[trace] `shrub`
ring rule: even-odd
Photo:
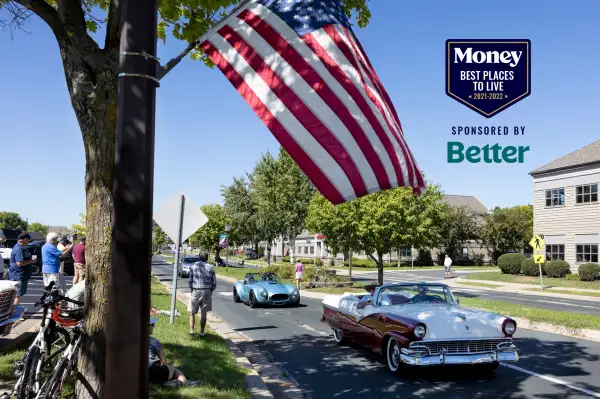
[[[560,260],[553,260],[546,263],[544,268],[546,272],[549,277],[555,277],[557,278],[564,277],[568,274],[570,274],[570,269],[569,265],[566,261]]]
[[[282,258],[282,262],[287,263],[291,262],[290,261],[290,257],[288,256],[283,256]]]
[[[473,260],[476,266],[481,266],[485,264],[485,255],[483,254],[474,254],[473,256]]]
[[[444,265],[445,257],[446,254],[441,252],[437,254],[437,265],[443,266]]]
[[[502,255],[498,258],[498,265],[503,274],[512,274],[516,275],[521,273],[521,264],[525,258],[523,254],[517,253],[510,253]]]
[[[527,276],[538,276],[539,274],[539,268],[537,264],[535,264],[532,258],[527,258],[525,259],[524,259],[521,265],[522,273]],[[543,266],[542,268],[542,273],[544,273]]]
[[[429,266],[433,265],[433,259],[431,253],[431,251],[426,249],[419,249],[416,260],[415,259],[414,265],[417,266]]]
[[[332,257],[329,261],[329,266],[333,267],[334,265],[335,267],[335,259],[333,258]]]
[[[593,263],[587,263],[579,266],[578,271],[580,281],[591,281],[600,280],[600,265]]]
[[[314,264],[317,266],[323,266],[323,262],[321,258],[315,258],[315,260]]]

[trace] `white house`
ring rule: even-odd
[[[597,263],[600,243],[600,205],[598,201],[598,188],[600,181],[600,139],[580,149],[530,172],[533,178],[534,192],[534,233],[544,235],[546,246],[546,260],[561,259],[569,263],[572,271],[576,272],[580,264],[588,262]]]

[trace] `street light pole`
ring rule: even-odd
[[[157,30],[157,0],[127,0],[122,3],[122,23],[119,62],[118,103],[113,197],[114,201],[114,213],[112,231],[112,258],[107,303],[105,382],[103,397],[114,399],[148,398],[148,334],[150,299],[150,278],[153,208],[154,153],[156,78],[159,64],[156,58]]]

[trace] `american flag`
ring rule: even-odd
[[[406,143],[399,118],[389,97],[352,29],[339,0],[251,0],[235,11],[201,45],[202,49],[225,75],[321,193],[335,205],[378,191],[404,186],[412,187],[418,194],[426,188],[422,175]]]

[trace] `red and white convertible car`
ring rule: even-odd
[[[339,344],[349,340],[380,353],[384,356],[390,371],[397,372],[401,366],[463,365],[470,364],[493,371],[502,362],[518,362],[518,354],[512,338],[516,330],[516,322],[511,318],[496,314],[462,307],[447,285],[431,283],[400,283],[373,287],[372,295],[364,295],[347,293],[343,295],[329,295],[324,298],[322,320],[332,328],[335,341]]]

